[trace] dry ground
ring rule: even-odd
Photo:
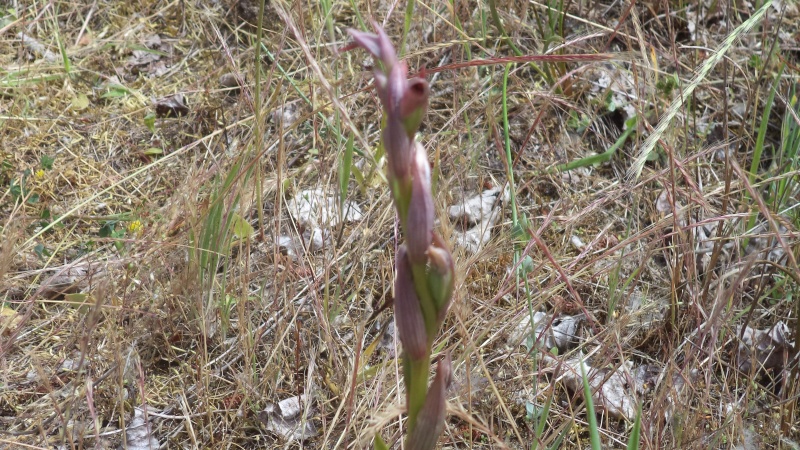
[[[251,0],[57,1],[9,0],[0,9],[0,448],[369,448],[376,432],[399,447],[403,398],[390,308],[393,256],[398,237],[379,148],[380,110],[371,82],[370,59],[361,51],[347,51],[346,29],[379,20],[396,43],[403,37],[405,3],[380,0],[267,2],[257,51],[259,4]],[[799,448],[797,351],[800,286],[798,220],[797,107],[793,89],[800,75],[800,15],[794,2],[775,0],[759,17],[757,1],[551,1],[496,1],[501,32],[486,0],[418,1],[405,44],[410,69],[426,68],[434,95],[420,136],[433,162],[441,231],[455,248],[459,278],[455,300],[435,350],[452,354],[455,374],[442,448],[549,448],[588,448],[586,413],[571,363],[581,354],[590,364],[603,445],[624,448],[638,404],[642,405],[642,448]],[[468,220],[448,209],[490,188],[514,194],[487,203],[498,219],[480,246],[466,246]],[[512,63],[504,88],[504,65],[494,58],[521,55],[612,54],[611,61]],[[311,188],[332,195],[329,215],[312,220],[292,209],[292,198]],[[637,178],[629,172],[654,135],[659,138]],[[609,159],[592,164],[584,158],[610,150],[620,143]],[[344,166],[351,169],[343,192],[339,178]],[[530,334],[529,317],[536,315],[539,334]],[[350,138],[354,152],[351,166],[344,163]],[[299,413],[286,411],[300,394]],[[537,421],[547,420],[537,440]],[[735,30],[752,17],[753,27]],[[740,35],[726,48],[725,36]]]

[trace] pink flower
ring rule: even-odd
[[[390,41],[379,25],[374,24],[377,34],[368,33],[355,30],[348,30],[356,43],[372,54],[376,60],[375,73],[376,88],[386,116],[386,125],[383,131],[383,141],[389,161],[389,173],[398,180],[407,180],[413,156],[413,140],[426,111],[429,97],[429,87],[427,81],[422,78],[416,77],[411,80],[407,80],[407,65],[399,60]]]
[[[432,241],[435,212],[431,190],[430,169],[426,153],[421,144],[415,142],[413,146],[413,158],[411,164],[412,187],[405,232],[409,258],[413,264],[424,264],[427,259],[426,253]]]

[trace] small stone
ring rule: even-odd
[[[227,95],[238,95],[240,91],[241,86],[236,75],[233,73],[225,73],[220,77],[219,82],[221,87],[226,90]]]

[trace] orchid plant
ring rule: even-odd
[[[428,386],[433,341],[443,321],[451,299],[454,285],[454,264],[452,255],[444,241],[434,230],[434,207],[431,189],[430,167],[425,149],[415,138],[427,109],[430,91],[427,81],[419,76],[408,79],[407,65],[398,59],[395,49],[386,34],[378,25],[374,24],[376,34],[352,30],[348,31],[358,45],[368,51],[376,60],[374,75],[377,92],[383,107],[385,122],[382,132],[382,141],[388,160],[387,175],[396,210],[406,242],[398,248],[396,259],[395,298],[394,304],[396,325],[403,348],[403,368],[408,420],[407,425],[406,448],[414,450],[433,449],[444,428],[446,406],[445,391],[451,375],[451,361],[447,355],[437,363],[437,372],[432,385]]]

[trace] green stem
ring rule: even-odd
[[[505,67],[503,76],[502,95],[502,107],[504,139],[504,143],[506,156],[508,179],[510,186],[512,213],[512,223],[515,228],[518,224],[518,215],[515,198],[515,184],[512,165],[513,161],[511,156],[510,141],[508,113],[508,107],[507,103],[508,95],[508,82],[509,72],[512,64],[508,63]]]
[[[609,149],[602,153],[584,158],[560,165],[556,168],[560,171],[567,171],[582,167],[585,167],[605,162],[610,161],[613,155],[624,143],[631,134],[636,130],[636,126],[629,126],[617,140]]]
[[[492,20],[494,24],[500,33],[503,38],[517,56],[522,56],[523,52],[516,47],[516,46],[507,34],[503,26],[497,10],[496,5],[494,0],[488,0],[488,4],[490,9]]]
[[[430,365],[430,351],[424,357],[416,361],[412,360],[406,355],[404,359],[407,365],[406,382],[408,417],[408,431],[405,436],[409,437],[412,436],[417,420],[418,415],[424,406],[428,393],[428,377]]]

